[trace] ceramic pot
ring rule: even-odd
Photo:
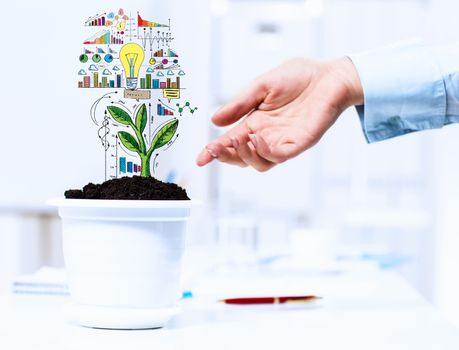
[[[161,328],[178,310],[177,305],[180,295],[179,286],[181,263],[184,247],[186,227],[186,222],[190,215],[192,201],[147,201],[113,200],[57,199],[48,202],[57,207],[62,220],[63,234],[64,256],[70,292],[73,303],[69,309],[75,321],[84,326],[99,328],[120,329]]]

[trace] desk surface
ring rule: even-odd
[[[432,306],[427,303],[406,283],[394,273],[388,272],[370,274],[350,274],[323,276],[294,276],[224,279],[213,278],[203,282],[193,299],[183,301],[183,313],[172,320],[166,328],[157,330],[124,331],[99,330],[80,327],[68,322],[62,308],[69,300],[65,297],[35,296],[11,296],[0,303],[0,348],[9,350],[22,349],[46,350],[80,349],[137,349],[201,349],[348,349],[359,350],[378,349],[459,350],[459,331],[443,320]],[[217,304],[214,299],[220,296],[227,284],[234,287],[234,294],[255,294],[262,290],[273,292],[284,292],[287,288],[292,292],[308,289],[324,295],[323,304],[312,307],[286,306],[234,306]]]

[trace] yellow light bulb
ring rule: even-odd
[[[137,82],[139,71],[144,59],[144,52],[143,48],[139,45],[135,43],[128,43],[122,47],[119,54],[120,60],[123,66],[126,77],[126,85],[128,89],[135,90],[137,87]]]

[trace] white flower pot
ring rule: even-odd
[[[73,305],[70,309],[76,322],[84,326],[115,329],[133,329],[162,327],[177,310],[177,302],[180,296],[179,285],[181,262],[185,238],[186,222],[190,214],[191,201],[147,201],[113,200],[57,199],[48,202],[57,207],[62,220],[63,230],[64,257]]]

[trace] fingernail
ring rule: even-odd
[[[257,146],[257,138],[255,134],[250,134],[248,135],[252,143],[256,148]]]
[[[240,145],[238,139],[234,137],[231,137],[230,139],[232,143],[233,148],[237,149],[239,146]]]
[[[215,151],[213,150],[208,146],[206,146],[206,149],[210,155],[214,158],[217,158],[217,155]]]

